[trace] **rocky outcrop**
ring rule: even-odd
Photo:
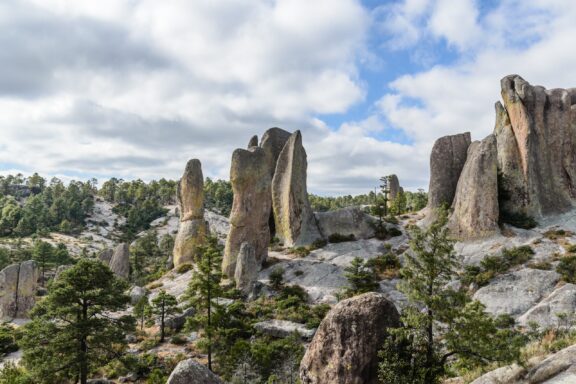
[[[178,233],[175,239],[172,261],[174,267],[193,262],[198,258],[198,247],[204,243],[208,232],[208,227],[204,217],[204,180],[200,161],[197,159],[191,159],[187,164],[183,175],[178,184],[177,191],[177,196],[180,214],[180,219]]]
[[[327,383],[340,384],[357,383],[374,384],[378,382],[378,353],[387,335],[387,328],[399,326],[400,322],[398,313],[393,303],[387,300],[384,295],[376,293],[367,293],[340,302],[329,312],[320,325],[300,365],[300,377],[303,384],[316,384]]]
[[[247,242],[254,248],[257,262],[259,267],[267,256],[267,250],[270,240],[269,220],[271,209],[271,179],[265,149],[258,147],[253,147],[248,150],[240,149],[235,150],[232,156],[230,176],[234,197],[230,220],[230,231],[227,238],[222,267],[223,272],[230,278],[234,277],[238,255],[242,244]]]
[[[276,165],[279,157],[286,143],[292,134],[280,128],[274,127],[267,130],[262,137],[261,141],[260,146],[264,151],[266,156],[266,161],[268,165],[269,171],[271,178],[272,178],[276,169]]]
[[[146,297],[148,292],[147,292],[146,288],[141,287],[137,286],[134,286],[130,291],[129,295],[130,297],[130,301],[132,305],[136,305],[142,298]]]
[[[39,269],[35,261],[26,261],[19,264],[13,264],[0,271],[0,319],[25,318],[28,316],[28,311],[35,305],[35,299],[38,288]]]
[[[180,362],[178,364],[171,374],[166,384],[223,384],[225,383],[213,373],[205,366],[192,359],[188,359]]]
[[[255,147],[258,146],[258,136],[256,135],[254,135],[249,141],[247,148],[250,149],[251,147]]]
[[[103,250],[98,254],[98,259],[104,263],[105,265],[109,265],[111,261],[112,257],[114,253],[113,249],[108,248]]]
[[[234,277],[237,289],[247,294],[252,288],[253,283],[257,280],[258,274],[260,267],[257,260],[254,247],[249,243],[241,243],[241,245],[237,260]]]
[[[401,190],[401,188],[398,177],[394,174],[389,176],[388,177],[388,185],[389,193],[388,200],[389,204],[396,199],[399,194]]]
[[[126,242],[118,245],[115,249],[109,265],[110,269],[118,276],[127,279],[130,273],[130,257],[129,246]]]
[[[284,245],[289,247],[307,245],[322,237],[319,230],[309,202],[306,184],[307,166],[307,156],[302,143],[302,137],[300,131],[295,131],[286,143],[279,156],[272,182],[272,203],[274,212],[276,235]]]
[[[471,137],[469,132],[465,133],[442,137],[436,140],[433,147],[430,158],[430,178],[427,209],[433,210],[438,208],[444,204],[451,205],[455,195],[459,178],[466,161],[468,148],[471,143]]]
[[[453,236],[460,239],[477,238],[486,237],[498,233],[499,229],[498,224],[499,216],[497,170],[497,156],[496,139],[494,135],[490,135],[481,141],[472,143],[468,149],[467,159],[458,182],[453,205],[453,212],[449,221],[449,227]]]
[[[576,118],[576,89],[557,89],[547,90],[540,86],[533,86],[517,75],[510,75],[501,79],[501,90],[503,105],[497,105],[497,121],[495,132],[499,145],[499,170],[501,177],[502,209],[510,213],[519,213],[537,217],[543,215],[567,211],[572,208],[576,194],[576,137],[574,133]]]
[[[325,212],[317,212],[315,215],[321,234],[326,238],[333,234],[352,235],[357,239],[367,239],[375,236],[375,231],[376,221],[369,215],[364,212],[358,207],[348,207],[337,210]]]
[[[284,338],[289,337],[296,332],[304,340],[310,340],[314,335],[316,330],[307,328],[306,325],[284,320],[267,320],[254,324],[254,328],[260,333],[277,338]]]
[[[563,314],[573,314],[576,310],[576,285],[572,284],[567,284],[556,289],[548,296],[517,319],[517,324],[528,327],[530,323],[535,323],[539,325],[541,329],[566,326],[558,315]]]

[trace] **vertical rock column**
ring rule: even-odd
[[[39,270],[35,261],[26,261],[20,264],[13,264],[0,271],[0,319],[7,320],[14,318],[26,318],[30,309],[34,306],[36,294],[38,286]]]
[[[192,159],[187,164],[184,173],[177,186],[177,196],[180,213],[180,219],[178,233],[175,240],[172,262],[174,267],[193,262],[198,258],[198,247],[204,243],[208,232],[208,225],[204,218],[204,180],[200,161],[197,159]]]

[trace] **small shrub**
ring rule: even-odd
[[[397,255],[390,253],[386,253],[368,261],[367,266],[375,269],[379,274],[383,275],[388,278],[392,278],[397,276],[401,265],[400,261]]]
[[[270,284],[273,289],[278,290],[282,287],[284,280],[284,269],[280,267],[277,267],[270,273],[269,278]]]
[[[397,224],[399,223],[398,219],[394,216],[387,216],[384,220],[389,223],[393,224]]]
[[[567,244],[565,248],[568,253],[576,253],[576,244]]]
[[[305,273],[301,270],[296,270],[294,273],[295,276],[301,276]]]
[[[527,245],[522,246],[508,249],[504,249],[502,252],[502,256],[505,261],[509,266],[513,266],[522,264],[526,262],[531,259],[532,255],[534,255],[534,251],[531,247]]]
[[[392,227],[388,229],[388,235],[391,237],[395,237],[400,236],[402,235],[402,231],[395,227]]]
[[[317,239],[311,244],[310,249],[311,250],[313,250],[322,248],[326,246],[328,242],[324,239]]]
[[[161,282],[154,282],[156,283],[152,283],[147,286],[147,288],[151,290],[154,289],[159,288],[163,286],[163,283]]]
[[[355,238],[354,234],[344,235],[343,235],[339,233],[334,233],[328,236],[328,242],[333,243],[337,243],[350,241],[354,241],[356,239]]]
[[[530,229],[535,228],[538,224],[534,218],[525,214],[521,213],[513,213],[502,211],[500,214],[500,222],[503,223],[508,224],[515,227],[525,229]]]
[[[551,270],[552,268],[552,264],[547,261],[542,261],[538,262],[530,263],[528,266],[529,268],[543,270]]]
[[[180,265],[176,268],[176,272],[179,274],[181,274],[185,273],[189,271],[193,268],[193,265],[188,263]]]
[[[183,345],[187,343],[187,339],[184,337],[180,335],[175,335],[171,337],[170,342],[175,345]]]
[[[299,257],[304,257],[309,255],[310,254],[310,250],[308,248],[300,246],[301,247],[298,247],[292,248],[291,253],[298,256]]]
[[[561,275],[563,280],[569,283],[576,283],[576,256],[568,256],[561,259],[556,269],[557,272]]]
[[[0,327],[0,356],[17,351],[18,347],[16,343],[16,336],[15,338],[16,330],[11,326],[3,323]]]

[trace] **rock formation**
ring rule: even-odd
[[[290,247],[310,244],[321,237],[315,218],[309,203],[306,184],[307,158],[302,142],[302,137],[299,130],[292,134],[282,150],[278,159],[272,183],[272,203],[274,212],[276,235],[284,245]]]
[[[387,335],[387,328],[399,326],[400,322],[398,313],[394,305],[381,294],[377,293],[367,293],[340,302],[329,312],[322,322],[305,354],[300,366],[300,377],[303,384],[316,384],[327,383],[336,384],[353,383],[376,384],[378,380],[378,353]]]
[[[364,212],[358,207],[348,207],[340,209],[326,212],[319,212],[315,213],[316,218],[321,234],[326,238],[333,234],[349,235],[353,234],[356,239],[367,239],[375,236],[375,227],[377,223],[372,217]]]
[[[401,190],[401,189],[398,177],[394,174],[389,176],[388,177],[389,199],[389,203],[396,199]]]
[[[433,147],[430,158],[430,180],[428,198],[428,208],[431,210],[438,208],[444,204],[451,205],[455,195],[458,181],[466,160],[468,147],[471,143],[471,137],[469,132],[450,136],[445,136],[437,139]]]
[[[105,265],[109,265],[114,253],[114,250],[109,248],[101,251],[98,255],[98,259],[104,263]]]
[[[262,137],[261,141],[260,146],[265,152],[270,175],[272,178],[276,169],[276,165],[279,157],[286,143],[292,134],[280,128],[275,127],[267,130]]]
[[[258,136],[256,135],[254,135],[249,141],[247,148],[250,149],[252,147],[257,147],[258,145]]]
[[[178,364],[171,374],[166,384],[222,384],[225,383],[220,379],[206,367],[193,359],[188,359],[180,362]]]
[[[34,306],[38,286],[39,270],[35,261],[26,261],[19,264],[13,264],[0,271],[0,319],[22,318],[26,318],[29,310]]]
[[[236,283],[236,287],[244,293],[248,293],[252,287],[253,282],[257,280],[258,274],[260,267],[257,260],[254,247],[249,243],[246,242],[241,244],[241,245],[237,260],[234,277]]]
[[[267,256],[267,250],[270,240],[269,220],[271,208],[271,178],[265,150],[259,147],[252,147],[248,150],[240,149],[235,150],[232,156],[230,176],[234,197],[230,220],[230,231],[227,238],[222,267],[223,272],[230,278],[234,277],[238,255],[242,244],[247,243],[253,247],[258,265],[260,266]]]
[[[468,149],[467,159],[459,179],[453,205],[453,212],[449,221],[449,227],[453,236],[461,239],[486,237],[494,234],[499,231],[498,223],[499,217],[497,171],[497,156],[496,139],[494,135],[490,135],[481,141],[472,143]]]
[[[109,265],[110,269],[118,276],[127,279],[130,273],[130,256],[129,247],[127,243],[123,243],[118,245],[115,249]]]
[[[187,164],[183,175],[178,184],[177,191],[177,198],[179,206],[180,216],[179,228],[175,241],[173,252],[172,263],[174,267],[193,262],[198,256],[198,247],[203,244],[208,233],[208,226],[204,218],[204,180],[200,161],[197,159],[191,159]]]
[[[576,194],[576,137],[574,133],[576,126],[576,88],[547,90],[540,86],[533,86],[517,75],[508,75],[501,80],[501,92],[504,105],[497,104],[497,122],[495,130],[499,152],[499,171],[501,175],[502,209],[508,213],[519,213],[536,217],[552,213],[564,212],[572,208]]]

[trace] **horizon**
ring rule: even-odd
[[[307,2],[299,0],[265,1],[243,4],[232,1],[215,3],[172,0],[166,2],[106,0],[95,6],[91,1],[20,0],[0,5],[1,44],[5,66],[0,77],[0,174],[32,173],[69,180],[121,178],[125,180],[179,179],[189,158],[201,160],[205,177],[227,180],[233,148],[244,148],[251,136],[276,125],[290,131],[301,129],[308,156],[308,192],[326,197],[370,193],[383,175],[396,174],[405,190],[428,189],[429,155],[434,140],[445,135],[469,131],[476,141],[492,132],[495,118],[493,104],[500,99],[499,80],[508,74],[518,73],[533,85],[540,84],[548,88],[575,86],[576,58],[568,52],[576,11],[567,0],[545,1],[484,1],[412,0],[398,1],[350,0]]]

